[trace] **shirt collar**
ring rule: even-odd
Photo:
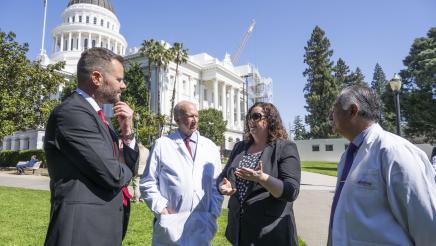
[[[352,142],[355,146],[360,147],[360,146],[368,133],[369,132],[371,128],[372,128],[377,124],[372,124],[372,125],[364,130],[357,136],[352,140]]]
[[[198,131],[195,131],[190,137],[190,141],[196,143],[197,143],[198,139]],[[184,135],[179,129],[177,130],[180,135],[182,138],[183,140],[188,136]]]
[[[91,105],[94,109],[96,112],[97,110],[97,112],[101,110],[101,108],[95,100],[85,92],[79,88],[77,88],[76,91],[79,95],[83,96],[86,101],[91,104]]]

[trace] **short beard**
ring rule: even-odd
[[[97,101],[98,101],[102,104],[108,103],[113,104],[114,104],[120,101],[119,97],[118,96],[118,92],[113,90],[108,89],[108,87],[106,86],[102,86],[104,87],[99,90],[97,90],[95,94],[96,94]]]

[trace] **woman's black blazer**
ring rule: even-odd
[[[273,197],[268,191],[259,184],[254,182],[249,186],[246,199],[243,202],[241,207],[237,192],[230,197],[228,208],[228,224],[226,230],[226,238],[234,245],[273,245],[277,246],[286,245],[298,245],[296,228],[293,211],[293,201],[298,197],[301,173],[300,161],[297,148],[294,142],[280,139],[266,145],[261,157],[264,172],[283,181],[284,185],[283,194],[278,198]],[[232,187],[236,187],[236,178],[234,172],[249,146],[245,140],[236,144],[231,153],[227,164],[217,181],[217,186],[225,176],[231,182]]]

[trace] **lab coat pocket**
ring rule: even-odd
[[[182,236],[185,224],[190,214],[188,211],[183,213],[172,214],[164,215],[160,215],[160,217],[157,221],[155,225],[155,230],[156,230],[155,234],[157,237],[157,241],[163,243],[167,244],[176,243]]]
[[[368,169],[363,172],[356,175],[350,180],[354,188],[354,192],[358,195],[365,196],[372,196],[376,194],[380,188],[379,171],[378,169]]]

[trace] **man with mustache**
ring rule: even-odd
[[[130,207],[129,194],[126,187],[133,175],[138,156],[138,152],[132,129],[132,122],[133,110],[125,103],[120,101],[121,92],[126,88],[124,77],[123,58],[104,48],[93,48],[83,52],[77,66],[78,88],[58,106],[52,112],[47,124],[44,145],[50,179],[51,201],[50,221],[46,238],[45,245],[120,245],[127,229]],[[101,106],[106,103],[114,104],[113,110],[120,127],[120,136],[115,132],[105,118]]]
[[[196,107],[193,103],[186,101],[181,101],[174,107],[174,118],[178,128],[175,133],[157,139],[149,156],[143,176],[140,181],[140,190],[145,201],[156,217],[154,223],[152,245],[210,245],[217,228],[216,220],[221,210],[222,196],[216,189],[216,179],[221,171],[221,163],[218,148],[212,141],[200,135],[197,130],[199,117]]]

